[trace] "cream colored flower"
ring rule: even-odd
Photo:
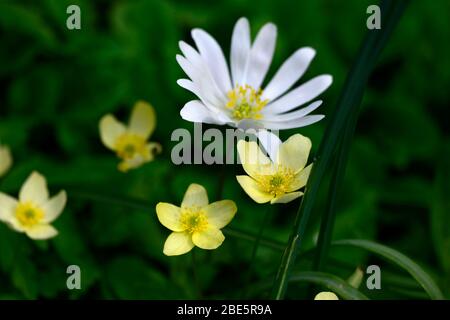
[[[103,144],[108,148],[116,152],[117,156],[123,161],[118,165],[118,169],[123,172],[136,168],[154,159],[154,155],[161,152],[161,146],[157,143],[148,141],[156,126],[156,117],[154,109],[151,105],[143,101],[138,101],[135,105],[132,112],[128,127],[120,122],[111,114],[105,115],[100,122],[100,134]]]
[[[62,212],[66,204],[67,198],[66,192],[62,191],[52,198],[49,198],[49,193],[45,177],[34,171],[24,183],[20,191],[18,201],[6,194],[0,192],[0,221],[3,221],[16,231],[24,233],[32,239],[39,240],[52,238],[58,234],[57,230],[50,224],[57,219]]]
[[[278,146],[272,147],[273,155],[273,159],[268,158],[261,150],[256,142],[252,141],[248,142],[241,140],[238,143],[238,151],[240,159],[244,169],[248,175],[237,176],[237,180],[246,193],[257,203],[265,203],[270,201],[272,204],[277,203],[287,203],[303,195],[299,190],[306,185],[312,165],[305,167],[311,147],[311,143],[310,139],[299,134],[295,134],[283,143],[279,142]]]
[[[12,156],[10,150],[8,146],[4,146],[0,145],[0,177],[4,175],[11,167],[13,162]]]
[[[339,300],[338,296],[335,293],[331,292],[324,291],[319,293],[315,296],[314,300]]]
[[[195,246],[204,249],[210,250],[218,248],[221,245],[225,238],[221,230],[224,227],[232,220],[237,210],[236,204],[230,200],[222,200],[209,204],[206,190],[203,186],[196,184],[191,184],[187,189],[180,207],[167,203],[159,202],[156,207],[156,212],[159,220],[164,226],[173,231],[167,239],[164,245],[164,254],[169,256],[180,255],[188,252]]]

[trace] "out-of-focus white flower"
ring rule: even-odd
[[[65,191],[61,191],[54,197],[50,198],[45,177],[34,171],[24,183],[20,191],[18,200],[4,193],[0,193],[0,221],[4,222],[17,232],[24,233],[32,239],[39,240],[49,239],[56,236],[59,232],[50,224],[57,219],[62,212],[66,204],[67,196]]]
[[[9,170],[12,165],[13,161],[11,153],[9,147],[0,145],[0,177],[2,176]]]
[[[221,48],[214,38],[202,29],[193,29],[192,34],[197,50],[181,40],[179,45],[183,54],[176,57],[179,64],[190,79],[180,79],[177,83],[182,87],[194,93],[198,98],[187,103],[180,112],[183,119],[193,122],[200,122],[214,124],[227,124],[241,128],[251,127],[278,130],[302,127],[316,122],[322,119],[324,115],[307,115],[321,105],[322,101],[314,101],[302,109],[297,108],[313,100],[331,85],[333,78],[329,75],[320,75],[290,90],[305,72],[315,55],[315,50],[309,47],[300,48],[285,61],[262,91],[261,87],[272,60],[276,42],[277,30],[275,24],[267,23],[261,29],[251,44],[249,21],[245,18],[240,18],[234,28],[231,43],[230,72]]]

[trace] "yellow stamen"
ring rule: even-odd
[[[228,102],[226,105],[227,108],[231,109],[231,116],[236,120],[249,119],[253,119],[257,120],[262,118],[262,114],[260,112],[265,106],[268,102],[268,100],[261,100],[262,90],[256,90],[252,87],[248,85],[242,86],[238,85],[232,90],[228,92]]]
[[[260,175],[256,176],[256,180],[264,191],[271,194],[276,197],[278,197],[288,192],[289,188],[293,181],[295,175],[293,170],[284,167],[280,165],[277,169],[276,173],[269,175]]]
[[[188,233],[200,232],[205,230],[208,226],[207,218],[204,212],[200,208],[196,207],[190,207],[186,208],[182,208],[181,219],[181,223]]]
[[[144,158],[144,159],[148,158],[148,152],[146,146],[146,140],[142,137],[138,135],[129,133],[125,133],[117,139],[115,148],[118,156],[122,159],[126,160],[130,160],[136,157],[136,156],[140,156]]]
[[[44,213],[42,209],[36,206],[29,202],[25,202],[23,203],[19,203],[16,209],[16,217],[22,226],[27,227],[31,227],[37,224],[38,224],[42,221],[44,217]]]

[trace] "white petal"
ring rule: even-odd
[[[268,115],[264,118],[268,121],[275,121],[279,122],[292,120],[304,117],[316,109],[321,105],[323,101],[319,100],[312,103],[305,107],[295,111],[287,113],[274,115],[270,114]]]
[[[256,89],[260,88],[262,83],[271,63],[273,56],[275,47],[277,32],[276,25],[269,23],[264,25],[258,33],[250,51],[247,67],[247,71],[244,82],[248,84]]]
[[[227,92],[231,90],[231,82],[227,64],[222,50],[219,45],[213,37],[203,30],[199,29],[194,29],[192,32],[192,36],[201,55],[211,71],[212,75],[218,86],[223,92]]]
[[[191,79],[197,83],[204,82],[208,84],[214,88],[214,95],[224,103],[226,102],[226,93],[221,90],[214,79],[213,74],[212,76],[212,71],[206,63],[202,56],[192,47],[183,41],[179,42],[180,49],[193,68],[198,70],[198,72],[203,76],[199,79]]]
[[[306,103],[310,101],[315,98],[327,89],[331,85],[332,81],[332,77],[329,75],[322,75],[314,78],[294,89],[278,99],[273,102],[268,104],[265,109],[265,114],[277,114],[286,112]]]
[[[315,50],[311,48],[307,47],[299,49],[286,60],[266,87],[263,94],[264,99],[272,100],[277,98],[291,88],[300,77],[304,74],[315,55]]]
[[[40,174],[34,171],[27,179],[23,185],[20,191],[19,196],[19,200],[22,202],[26,202],[30,201],[35,205],[40,206],[48,200],[49,196],[47,185],[45,177]]]
[[[231,73],[234,85],[240,84],[240,85],[244,84],[243,81],[246,67],[250,51],[251,42],[250,37],[250,29],[248,20],[245,18],[240,18],[235,25],[232,36],[231,45],[231,54],[230,59]]]
[[[198,95],[208,106],[221,107],[226,104],[226,98],[225,94],[218,88],[208,69],[201,65],[194,65],[188,60],[184,57],[180,55],[176,56],[177,61],[185,73],[189,76],[193,83],[198,89]]]
[[[37,225],[25,230],[26,234],[32,239],[37,240],[43,240],[48,239],[54,237],[58,234],[58,232],[53,226],[46,224],[40,224],[42,225]]]
[[[272,132],[265,130],[258,130],[256,134],[260,143],[269,156],[273,163],[274,162],[276,161],[276,156],[279,148],[282,142],[278,136],[278,135]]]
[[[311,116],[307,116],[296,119],[281,122],[271,121],[261,121],[267,129],[274,130],[280,130],[298,128],[310,125],[323,119],[325,115],[309,115]]]
[[[223,115],[210,111],[201,101],[197,100],[192,100],[185,104],[185,105],[180,112],[182,118],[187,121],[193,122],[213,124],[217,124],[221,125],[227,123],[228,119]]]
[[[61,191],[60,193],[52,198],[45,204],[44,204],[42,208],[45,214],[44,221],[46,223],[50,223],[57,219],[62,212],[66,204],[67,200],[67,195],[65,191]]]
[[[18,202],[17,200],[4,193],[0,193],[0,221],[7,221],[11,218],[10,217],[14,215]]]

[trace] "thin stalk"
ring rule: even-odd
[[[338,139],[342,134],[349,117],[353,113],[357,112],[368,78],[375,64],[376,60],[406,5],[407,0],[382,0],[381,7],[386,9],[381,12],[384,25],[381,29],[369,30],[354,64],[348,76],[343,90],[337,105],[332,114],[323,139],[319,147],[317,158],[296,217],[295,224],[281,261],[272,292],[272,297],[276,299],[282,299],[286,291],[290,274],[301,244],[301,238],[304,234],[314,207],[320,185],[330,163],[331,158],[335,150]]]
[[[333,230],[335,222],[337,202],[342,191],[342,183],[344,178],[352,140],[356,125],[357,116],[353,115],[350,120],[344,131],[337,157],[337,162],[334,167],[329,192],[327,206],[324,216],[322,218],[319,234],[316,254],[313,267],[317,271],[321,271],[326,261],[327,257]]]

